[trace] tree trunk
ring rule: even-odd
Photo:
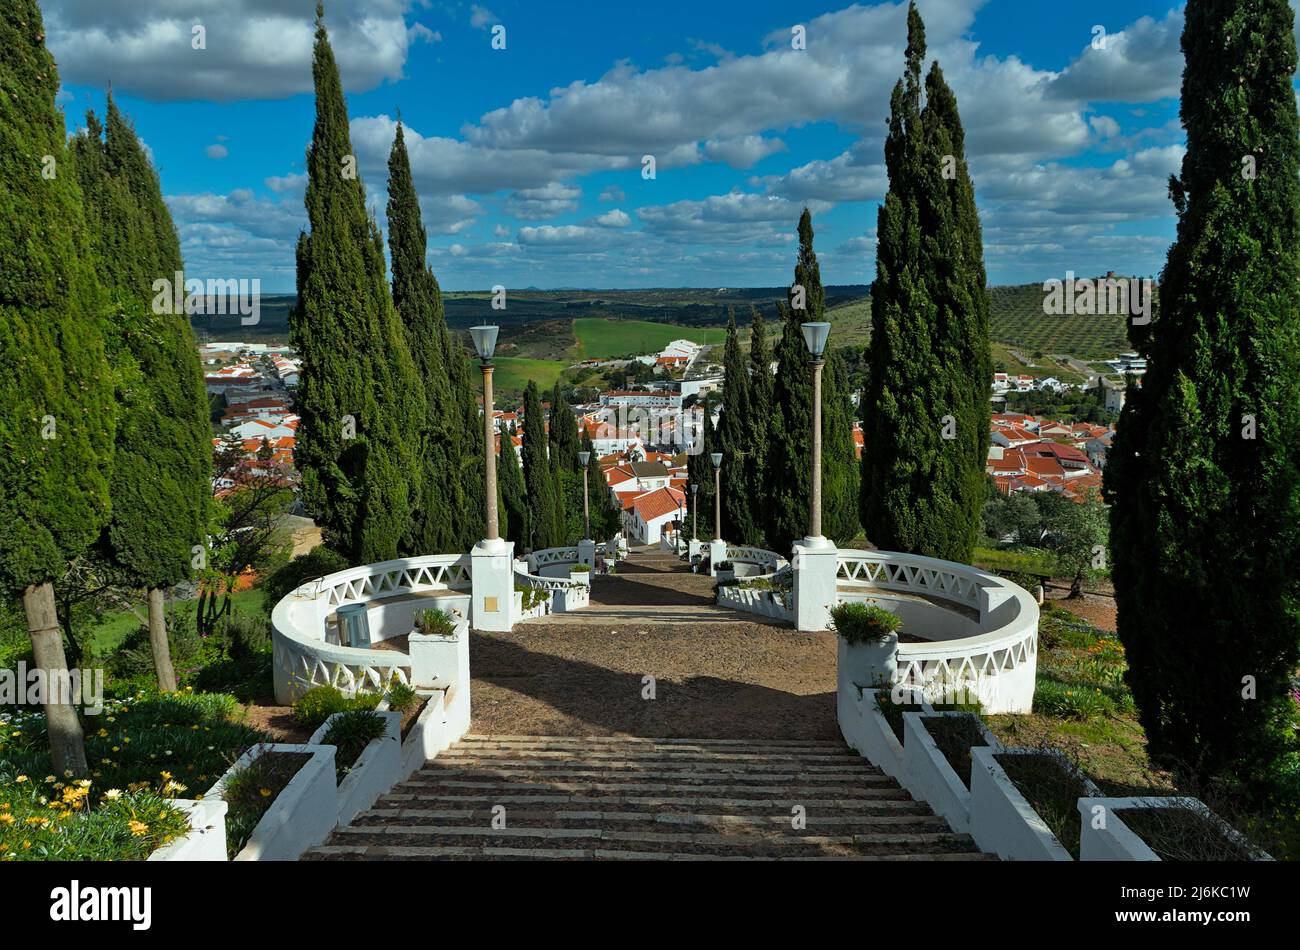
[[[58,624],[53,583],[29,586],[22,595],[36,667],[44,671],[48,681],[44,703],[53,769],[56,774],[62,776],[69,772],[77,778],[88,774],[83,731],[72,696],[62,694],[61,685],[67,683],[67,668],[62,637]]]
[[[160,588],[154,587],[148,589],[148,622],[150,643],[159,687],[163,692],[173,692],[177,690],[177,682],[171,658],[166,626],[164,591]]]
[[[74,607],[71,602],[65,601],[58,613],[62,615],[58,617],[67,640],[67,662],[74,667],[78,667],[82,665],[83,652],[76,638],[73,627],[73,613]]]

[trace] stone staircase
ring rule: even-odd
[[[444,752],[309,854],[304,859],[611,859],[982,860],[988,858],[884,774],[837,741],[725,739],[664,739],[470,735]],[[797,830],[793,820],[801,812],[807,823]]]

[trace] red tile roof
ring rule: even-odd
[[[643,521],[647,522],[674,513],[685,507],[685,493],[671,488],[661,488],[643,494],[637,497],[633,503],[636,512]]]

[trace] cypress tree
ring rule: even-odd
[[[86,131],[74,138],[74,151],[101,282],[113,299],[113,314],[103,325],[117,386],[117,432],[111,492],[112,516],[100,544],[105,560],[131,583],[147,590],[149,635],[159,687],[168,692],[178,688],[167,637],[163,592],[191,575],[195,546],[205,542],[212,476],[209,407],[194,338],[186,312],[173,312],[173,283],[183,267],[178,236],[161,194],[158,178],[135,133],[109,94],[102,141],[92,113]],[[155,296],[155,281],[166,281]]]
[[[587,468],[588,507],[591,529],[590,537],[597,541],[607,541],[617,533],[621,525],[620,513],[614,503],[606,480],[589,434],[584,432],[582,438],[582,450],[590,453]]]
[[[499,438],[498,471],[498,481],[501,497],[499,512],[505,512],[504,526],[499,524],[501,536],[513,542],[521,549],[528,543],[529,517],[524,480],[519,458],[512,441],[513,428],[508,431],[503,428]]]
[[[852,436],[854,412],[847,383],[848,371],[842,352],[835,350],[828,354],[823,372],[822,410],[823,500],[822,522],[824,535],[841,546],[850,544],[860,531],[858,506],[859,494],[859,467]]]
[[[313,73],[316,96],[316,122],[307,156],[308,182],[305,199],[310,226],[298,245],[298,306],[290,319],[291,341],[303,360],[297,399],[301,418],[295,462],[301,474],[303,503],[322,529],[327,544],[358,562],[384,561],[408,552],[410,516],[423,496],[423,470],[417,465],[415,445],[427,414],[424,396],[386,281],[381,235],[366,211],[364,188],[357,172],[339,74],[318,3]]]
[[[1159,309],[1148,326],[1131,326],[1130,341],[1150,361],[1141,386],[1130,386],[1105,476],[1119,632],[1129,663],[1127,676],[1153,758],[1204,779],[1213,776],[1261,777],[1291,734],[1288,677],[1300,663],[1300,374],[1300,316],[1296,295],[1300,254],[1300,130],[1292,84],[1296,63],[1292,8],[1283,0],[1228,3],[1188,0],[1182,44],[1185,60],[1180,111],[1188,142],[1181,173],[1169,186],[1179,221],[1160,284]]]
[[[539,392],[535,382],[530,379],[524,394],[523,473],[527,496],[528,518],[527,545],[535,550],[563,545],[563,528],[556,496],[556,483],[548,456],[548,444]]]
[[[824,293],[813,245],[813,233],[810,213],[805,209],[798,224],[799,248],[794,277],[785,304],[778,306],[782,316],[782,333],[776,348],[778,367],[773,386],[771,437],[766,483],[770,510],[767,533],[768,542],[775,551],[790,550],[795,541],[807,534],[811,480],[812,382],[808,351],[802,335],[801,323],[822,321],[824,314]]]
[[[697,484],[698,490],[693,497],[688,491],[688,516],[698,520],[701,538],[712,539],[714,535],[715,520],[714,516],[715,480],[715,470],[711,460],[712,453],[721,451],[712,421],[712,415],[707,405],[702,405],[704,418],[702,430],[698,436],[700,451],[688,456],[688,470],[689,484]],[[723,455],[723,469],[725,473],[730,461]]]
[[[964,155],[964,140],[955,100],[936,64],[926,81],[928,100],[922,109],[921,67],[925,58],[924,26],[914,4],[909,6],[906,73],[893,90],[885,155],[891,188],[878,213],[877,276],[873,285],[871,361],[862,406],[864,422],[861,498],[862,521],[870,540],[879,547],[968,562],[980,529],[988,438],[987,384],[992,365],[988,349],[982,242]]]
[[[416,553],[450,552],[461,548],[463,529],[456,521],[463,510],[465,485],[460,477],[458,457],[464,450],[455,412],[447,366],[448,337],[439,285],[426,260],[427,240],[404,139],[403,126],[399,120],[389,160],[387,220],[392,274],[392,299],[405,331],[405,341],[424,391],[424,409],[418,435],[419,449],[417,457],[422,475],[405,548]]]
[[[772,419],[772,405],[773,377],[771,369],[771,355],[767,344],[765,327],[761,310],[752,306],[750,339],[749,408],[745,427],[748,434],[750,451],[745,463],[746,495],[753,509],[753,544],[766,544],[766,477]]]
[[[578,462],[579,438],[575,416],[563,394],[558,378],[551,393],[551,414],[549,436],[553,454],[562,471],[571,472],[579,471],[580,467]]]
[[[22,596],[36,667],[55,671],[67,668],[52,582],[97,539],[110,514],[109,484],[114,438],[113,394],[99,324],[102,300],[96,280],[78,180],[69,167],[64,120],[54,101],[60,83],[54,62],[44,45],[43,19],[35,0],[15,0],[0,21],[0,84],[6,103],[0,114],[0,262],[0,446],[0,590],[7,596]],[[54,772],[84,776],[87,771],[82,729],[73,705],[47,701],[45,711]]]
[[[723,535],[739,544],[757,544],[761,533],[755,521],[755,512],[760,511],[759,497],[752,496],[749,491],[749,470],[752,463],[752,445],[749,428],[751,414],[748,366],[742,354],[734,314],[729,313],[723,364],[725,376],[722,407],[717,436],[719,446],[729,463],[721,472]]]

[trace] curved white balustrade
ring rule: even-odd
[[[440,601],[437,593],[446,591],[446,603],[438,604],[464,625],[468,620],[470,576],[470,555],[450,554],[406,558],[352,568],[305,582],[275,605],[272,614],[273,670],[276,699],[280,704],[290,705],[305,691],[315,685],[333,685],[348,693],[361,689],[384,690],[394,678],[409,683],[411,662],[408,653],[395,650],[351,647],[332,642],[329,619],[342,604],[367,603],[373,640],[380,641],[410,633],[415,609],[435,604],[412,599],[410,595],[430,594]]]
[[[1035,682],[1039,610],[1034,597],[1014,583],[967,565],[898,552],[840,550],[837,581],[839,602],[867,599],[881,604],[902,618],[904,631],[926,638],[926,642],[899,644],[895,683],[923,689],[928,697],[939,700],[945,691],[964,689],[975,693],[987,713],[1030,712]],[[951,602],[951,609],[932,601],[936,599]]]

